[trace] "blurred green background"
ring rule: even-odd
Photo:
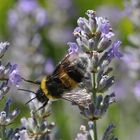
[[[129,48],[137,47],[128,39],[129,35],[134,33],[139,30],[140,32],[140,28],[136,27],[128,15],[122,14],[126,11],[125,5],[127,1],[117,0],[72,0],[60,0],[60,4],[57,0],[37,0],[37,6],[40,9],[32,9],[28,11],[24,10],[18,9],[19,1],[15,0],[0,0],[0,41],[9,41],[11,45],[10,49],[8,53],[5,57],[7,60],[18,64],[21,70],[21,75],[30,79],[41,79],[43,75],[45,75],[51,71],[45,69],[46,64],[50,59],[54,67],[62,58],[68,49],[67,42],[74,41],[72,34],[73,30],[77,25],[77,21],[78,17],[84,17],[86,10],[91,9],[97,11],[97,15],[107,17],[110,21],[117,38],[119,38],[122,42],[122,50],[124,50],[128,47]],[[135,97],[132,91],[129,90],[130,86],[134,87],[133,86],[133,82],[125,86],[123,92],[118,89],[114,89],[118,94],[118,98],[116,104],[113,104],[103,118],[97,122],[98,132],[99,137],[101,137],[105,129],[109,123],[114,123],[116,126],[115,133],[120,140],[139,140],[140,134],[140,115],[139,111],[140,103]],[[53,112],[49,120],[50,122],[53,121],[56,123],[57,129],[53,131],[59,132],[57,140],[61,138],[64,140],[70,140],[74,139],[79,131],[80,125],[87,125],[87,121],[80,115],[79,109],[64,101],[57,101],[53,103],[52,112]],[[14,103],[12,107],[19,106],[21,112],[15,123],[11,126],[16,127],[20,124],[20,118],[24,116],[29,117],[29,113],[28,106],[24,104],[28,99],[28,94],[20,93],[15,89],[8,94],[8,96],[12,96]],[[128,69],[122,70],[120,62],[114,62],[115,74],[118,80],[118,81],[123,79],[122,76],[126,72],[128,72]],[[23,87],[30,88],[30,84],[24,84]],[[46,13],[38,15],[42,10],[43,9]],[[114,9],[119,11],[114,14],[114,16],[112,10]],[[39,23],[45,19],[44,18],[48,19],[43,23]],[[5,100],[3,100],[3,103],[0,103],[1,109]],[[102,12],[101,9],[105,9],[106,12]],[[136,82],[140,78],[135,78]],[[125,78],[124,83],[126,82],[127,78]],[[17,97],[14,98],[15,93]],[[9,15],[13,12],[13,15]],[[32,86],[31,89],[35,89]],[[24,101],[22,100],[24,97]]]

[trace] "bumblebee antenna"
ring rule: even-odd
[[[18,88],[18,90],[28,92],[36,94],[36,92],[26,89]]]
[[[27,92],[34,93],[36,95],[36,92],[30,90],[19,88],[18,90]],[[36,98],[36,96],[35,97],[26,102],[25,105],[26,105],[30,102]]]
[[[36,81],[28,80],[22,77],[20,78],[26,82],[39,85],[42,83],[40,81]]]

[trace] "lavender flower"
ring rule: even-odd
[[[42,43],[42,35],[41,31],[45,29],[47,24],[48,24],[48,14],[45,8],[38,4],[37,0],[19,0],[12,9],[9,10],[8,17],[9,28],[11,32],[10,37],[12,41],[11,41],[14,51],[11,51],[10,55],[11,59],[17,63],[18,64],[22,64],[24,67],[24,73],[27,73],[26,77],[28,77],[35,74],[37,77],[41,75],[43,73],[43,69],[42,65],[44,65],[45,61],[45,59],[41,52],[43,52],[43,46],[41,49],[40,46],[45,43]],[[20,59],[22,54],[24,54],[24,59]],[[20,78],[15,82],[17,83]],[[30,64],[30,68],[28,67]]]
[[[70,54],[74,52],[82,52],[87,54],[89,58],[91,65],[91,70],[89,70],[93,73],[90,75],[90,80],[93,80],[90,88],[87,88],[90,86],[85,86],[83,90],[74,91],[74,93],[65,93],[64,98],[71,100],[73,104],[78,106],[82,115],[89,121],[92,121],[93,123],[94,136],[90,135],[93,139],[97,140],[97,136],[96,123],[97,120],[102,118],[111,103],[112,104],[115,100],[115,94],[113,93],[109,95],[98,95],[98,93],[104,93],[114,84],[115,80],[114,81],[114,76],[110,76],[112,75],[113,68],[109,66],[110,62],[115,58],[119,58],[120,59],[123,55],[119,50],[121,43],[119,40],[112,43],[112,38],[115,34],[112,31],[112,29],[108,19],[101,17],[96,17],[95,11],[89,10],[86,13],[88,17],[88,19],[80,17],[77,21],[78,27],[76,27],[74,31],[74,35],[76,38],[76,43],[69,43],[67,44],[71,47],[70,48],[69,50]],[[108,139],[115,139],[117,138],[113,136],[109,136],[111,132],[107,132],[104,137],[103,140]],[[87,139],[87,135],[83,135],[81,134],[77,136],[77,140],[82,139]],[[88,82],[85,80],[83,80],[84,83]],[[112,128],[111,131],[112,133]]]
[[[85,51],[89,51],[96,50],[98,52],[102,52],[109,47],[111,43],[111,39],[114,35],[114,33],[113,33],[109,22],[106,18],[98,17],[95,16],[95,12],[91,10],[89,10],[85,13],[87,14],[89,18],[88,20],[85,18],[80,17],[77,22],[79,26],[80,27],[76,27],[76,29],[74,31],[74,35],[77,39],[76,38],[77,43],[82,50]],[[117,45],[116,43],[115,45]]]
[[[21,75],[20,77],[17,67],[16,63],[15,65],[13,65],[9,62],[4,66],[1,61],[3,60],[0,60],[0,79],[1,83],[0,88],[0,100],[4,97],[9,90],[10,88],[10,83],[12,83],[14,85],[19,86],[19,85],[21,81]],[[3,57],[5,53],[9,46],[9,43],[7,42],[3,42],[5,43],[0,43],[1,55],[0,53],[2,59],[2,57]]]
[[[113,124],[110,124],[105,131],[103,136],[102,140],[118,140],[118,138],[117,138],[113,135],[113,131],[115,127]]]
[[[11,113],[10,108],[10,106],[12,102],[11,99],[8,99],[6,102],[5,106],[3,110],[4,111],[0,111],[0,129],[1,127],[0,135],[1,133],[0,138],[3,139],[8,139],[9,137],[9,129],[7,128],[12,122],[13,124],[13,122],[20,112],[18,108],[14,109]]]
[[[119,41],[112,43],[112,38],[115,34],[112,31],[109,21],[105,18],[100,17],[96,17],[95,11],[89,10],[86,12],[88,19],[80,17],[77,22],[78,26],[74,31],[74,35],[76,38],[76,42],[68,42],[69,48],[68,52],[71,56],[73,53],[77,54],[80,52],[87,56],[91,64],[90,69],[90,74],[85,76],[85,79],[80,83],[78,88],[69,93],[64,94],[62,98],[64,98],[71,101],[73,105],[77,106],[79,109],[81,114],[87,119],[89,127],[88,131],[85,126],[81,126],[81,133],[77,135],[76,140],[86,139],[91,138],[97,140],[96,123],[97,120],[102,118],[105,113],[109,107],[115,100],[115,95],[114,93],[107,95],[103,95],[100,93],[105,93],[114,83],[114,77],[112,73],[113,68],[108,66],[115,57],[120,58],[122,57],[122,53],[118,50],[121,42]],[[13,132],[11,130],[11,138],[16,139],[50,139],[51,135],[51,132],[54,127],[55,123],[48,123],[48,116],[50,116],[50,100],[47,105],[47,106],[42,108],[42,104],[36,100],[34,96],[30,96],[32,101],[29,103],[30,111],[30,117],[28,118],[23,117],[21,120],[22,126],[18,129]],[[0,69],[2,77],[7,76],[7,81],[18,86],[22,79],[18,72],[17,65],[13,65],[9,63],[5,66],[1,66]],[[11,113],[9,113],[10,99],[6,104],[5,110],[1,112],[0,117],[0,125],[9,125],[18,113],[18,108]],[[110,135],[114,126],[110,125],[108,129],[104,133],[103,140],[116,140],[116,137]],[[26,7],[28,10],[26,11],[30,12],[30,8]],[[29,39],[25,39],[28,45]],[[83,62],[84,58],[82,57]]]
[[[18,68],[17,64],[14,64],[11,69],[10,71],[9,78],[9,82],[17,86],[19,86],[19,85],[22,80],[21,76],[19,74]]]
[[[29,103],[29,105],[31,112],[30,111],[31,117],[27,119],[25,117],[21,119],[22,126],[24,129],[25,127],[26,133],[24,133],[29,135],[27,136],[33,139],[50,139],[50,133],[53,128],[54,128],[55,124],[53,122],[49,124],[47,119],[50,114],[50,104],[48,103],[47,107],[41,109],[42,104],[35,99]],[[31,95],[31,99],[35,97]]]
[[[19,85],[22,80],[20,74],[19,76],[19,72],[17,68],[18,67],[17,64],[15,64],[13,65],[9,63],[5,66],[1,65],[1,71],[0,75],[2,80],[8,80],[9,84],[11,83],[17,86],[19,86]]]
[[[121,63],[117,64],[119,65],[118,67],[120,72],[119,76],[118,74],[119,78],[121,78],[121,86],[122,87],[118,86],[116,92],[119,92],[121,88],[122,89],[123,89],[123,98],[122,97],[122,95],[120,96],[121,98],[118,98],[127,104],[125,101],[127,100],[125,99],[130,97],[132,101],[132,97],[131,97],[133,94],[135,99],[139,101],[139,94],[138,90],[139,88],[138,84],[139,82],[140,64],[140,46],[139,48],[140,40],[140,35],[139,31],[140,27],[139,22],[140,13],[140,9],[139,0],[133,0],[135,1],[130,1],[130,3],[125,3],[126,8],[131,10],[128,17],[131,21],[131,23],[133,27],[134,31],[129,34],[127,38],[129,42],[129,44],[131,44],[131,46],[129,45],[125,46],[124,49],[124,56],[122,59]]]

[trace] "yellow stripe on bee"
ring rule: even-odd
[[[72,89],[76,87],[77,86],[77,82],[75,82],[65,71],[61,73],[60,73],[59,77],[62,83],[67,87]]]
[[[45,95],[48,96],[48,91],[46,85],[47,78],[45,77],[44,77],[41,82],[41,88]]]

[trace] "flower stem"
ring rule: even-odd
[[[5,126],[0,126],[0,138],[2,138],[2,140],[7,140],[5,134]]]
[[[97,74],[93,73],[93,100],[95,106],[96,104],[96,75]],[[94,127],[93,128],[94,136],[94,140],[98,140],[97,133],[97,125],[96,120],[93,120]]]
[[[92,121],[94,122],[94,129],[93,127],[94,135],[94,140],[95,140],[99,139],[97,137],[97,127],[96,120]]]

